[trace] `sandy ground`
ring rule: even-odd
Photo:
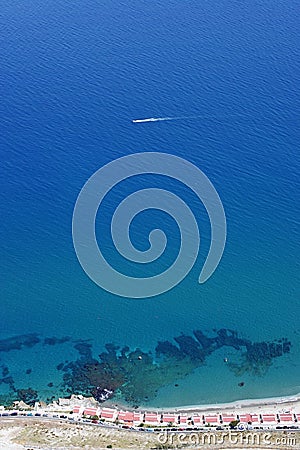
[[[72,424],[63,422],[13,418],[0,421],[0,449],[11,450],[28,450],[35,449],[46,450],[51,449],[60,450],[71,449],[75,450],[84,449],[106,449],[109,444],[115,449],[119,448],[124,449],[143,449],[154,448],[157,441],[157,437],[149,433],[143,433],[129,432],[125,430],[120,430],[95,427],[90,425]]]
[[[171,436],[163,433],[159,435],[155,433],[133,432],[122,430],[102,428],[79,424],[32,419],[14,419],[0,419],[0,449],[11,450],[78,450],[82,449],[91,450],[100,450],[110,448],[117,450],[134,449],[156,449],[179,448],[199,450],[214,449],[262,449],[300,449],[300,432],[263,432],[257,433],[253,442],[251,432],[224,432],[204,433],[183,434],[179,435],[175,433]]]
[[[286,411],[296,412],[300,412],[300,394],[288,397],[278,397],[261,399],[245,400],[236,401],[236,402],[205,405],[194,405],[174,408],[162,409],[157,409],[161,412],[168,411],[184,412],[189,413],[195,412],[208,413],[214,412],[215,413],[233,413],[237,414],[250,413],[264,413],[276,411],[278,413]]]
[[[0,449],[11,450],[21,450],[25,448],[21,445],[16,444],[12,442],[17,433],[21,430],[19,426],[13,427],[14,426],[9,426],[7,427],[6,425],[0,424]]]

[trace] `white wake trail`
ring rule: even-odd
[[[167,121],[184,120],[203,119],[218,119],[216,118],[218,117],[210,115],[212,116],[194,115],[196,116],[184,116],[164,117],[159,117],[153,118],[155,117],[150,118],[136,119],[132,120],[132,123],[146,123],[150,122]]]
[[[161,117],[157,118],[153,118],[137,119],[132,120],[132,123],[141,123],[152,122],[163,121],[170,120],[174,120],[177,118],[165,117]]]

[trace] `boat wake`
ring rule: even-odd
[[[197,119],[206,120],[226,120],[226,118],[233,117],[237,118],[238,117],[242,116],[243,115],[236,114],[234,115],[228,115],[224,116],[224,115],[220,116],[216,115],[201,115],[185,116],[163,117],[153,117],[149,118],[135,119],[130,122],[135,123],[145,123],[154,122],[165,121],[186,120],[193,120]]]
[[[174,120],[177,118],[165,117],[161,117],[157,118],[152,118],[138,119],[132,120],[132,123],[141,123],[152,122],[163,121],[170,120]]]

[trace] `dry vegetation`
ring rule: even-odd
[[[145,434],[133,432],[114,430],[85,425],[54,422],[35,421],[34,419],[26,422],[24,420],[0,422],[0,432],[4,429],[14,443],[23,445],[25,448],[56,449],[107,449],[110,444],[112,448],[137,449],[142,449],[153,448],[157,442],[157,437],[149,433]],[[9,432],[9,428],[13,429],[13,433]]]
[[[121,430],[104,428],[61,422],[19,419],[10,420],[0,420],[0,448],[7,450],[17,450],[21,449],[34,450],[38,449],[43,450],[66,450],[70,449],[77,450],[81,449],[92,450],[100,450],[109,448],[118,449],[153,449],[182,448],[186,449],[191,448],[199,450],[214,449],[233,449],[237,450],[244,449],[265,448],[280,449],[300,449],[300,433],[280,432],[276,432],[272,433],[272,441],[266,444],[254,442],[239,441],[234,444],[227,438],[222,444],[218,443],[221,436],[220,432],[215,433],[214,437],[217,442],[205,443],[192,444],[187,440],[183,443],[179,443],[177,435],[173,441],[173,445],[169,442],[166,444],[160,444],[156,433],[131,432],[126,430]],[[276,445],[276,439],[280,440],[281,444]],[[240,440],[242,433],[237,433]],[[203,434],[199,433],[198,436],[203,438]],[[197,436],[196,432],[193,437]]]

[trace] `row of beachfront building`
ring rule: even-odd
[[[197,427],[208,425],[223,426],[237,420],[241,423],[256,425],[279,425],[291,425],[300,424],[300,414],[292,412],[279,413],[247,414],[206,414],[194,413],[190,414],[176,413],[142,412],[121,411],[111,408],[86,408],[82,406],[75,406],[73,409],[73,414],[90,417],[97,416],[101,419],[106,421],[123,423],[129,426],[139,426],[141,423],[153,426],[166,425],[164,426],[177,425],[184,428],[191,425]]]

